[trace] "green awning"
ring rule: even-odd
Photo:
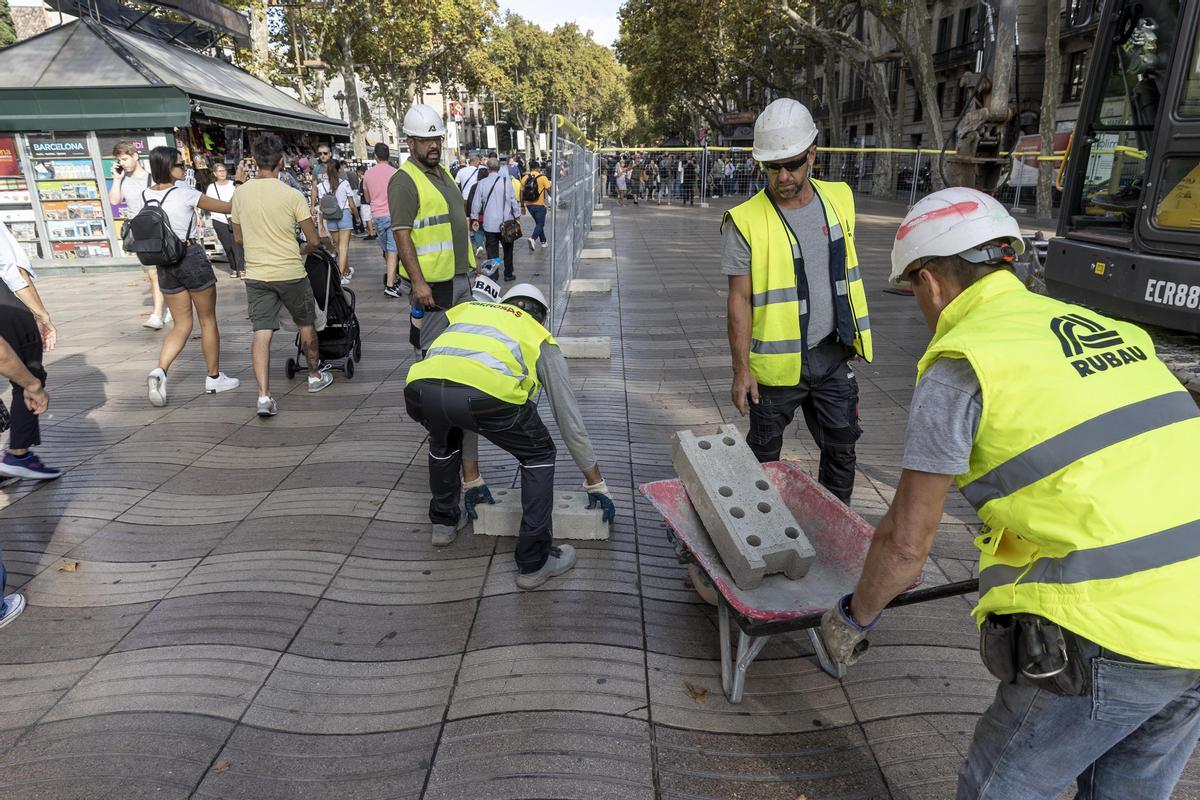
[[[108,87],[0,89],[0,132],[13,132],[68,130],[155,129],[185,127],[190,123],[191,111],[188,95],[173,86],[134,86],[117,89]]]
[[[346,138],[348,134],[346,126],[326,123],[310,118],[305,119],[276,114],[254,109],[231,106],[202,99],[196,99],[194,105],[197,116],[224,122],[234,122],[261,128],[289,130],[299,130]]]

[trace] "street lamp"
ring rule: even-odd
[[[344,118],[345,114],[344,109],[346,97],[343,91],[340,90],[335,94],[334,99],[339,103],[339,117]]]

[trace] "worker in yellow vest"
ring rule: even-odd
[[[443,119],[432,107],[416,103],[406,113],[403,120],[410,156],[391,177],[388,186],[388,206],[392,216],[392,232],[397,246],[401,278],[411,284],[411,307],[423,310],[423,326],[410,325],[410,342],[419,352],[428,348],[429,337],[421,333],[422,329],[447,309],[470,298],[468,274],[475,266],[475,255],[470,243],[470,229],[460,191],[453,176],[441,162],[441,150],[445,133]]]
[[[940,190],[914,206],[897,232],[892,253],[892,284],[910,286],[934,337],[919,364],[899,484],[891,507],[876,530],[858,586],[822,619],[821,637],[833,661],[854,664],[885,605],[918,579],[931,549],[952,479],[985,523],[974,543],[980,551],[978,622],[983,663],[1001,682],[993,703],[980,720],[958,780],[958,800],[1055,800],[1077,781],[1079,797],[1167,800],[1200,735],[1200,631],[1193,614],[1200,606],[1200,414],[1192,397],[1157,357],[1149,336],[1137,326],[1029,292],[1009,267],[1024,248],[1017,223],[995,199],[971,188]]]
[[[760,462],[779,460],[785,432],[799,408],[820,450],[819,482],[846,504],[850,504],[856,465],[855,444],[860,435],[857,382],[848,361],[856,355],[871,360],[872,342],[866,299],[854,245],[855,208],[849,185],[812,179],[818,133],[809,110],[796,100],[781,98],[768,105],[755,122],[753,157],[762,163],[768,178],[767,187],[728,212],[722,222],[723,243],[722,272],[728,276],[728,334],[733,366],[732,400],[741,415],[751,415],[747,442]]]
[[[520,464],[523,515],[515,554],[518,588],[533,589],[574,567],[576,553],[570,545],[554,546],[551,528],[556,447],[535,406],[539,390],[545,385],[553,414],[565,442],[584,477],[590,508],[599,507],[606,523],[616,515],[611,496],[600,470],[570,385],[565,358],[545,324],[548,306],[542,292],[530,284],[517,284],[498,303],[470,302],[450,309],[425,358],[409,368],[405,393],[406,412],[429,431],[430,516],[433,546],[447,546],[475,515],[475,505],[494,501],[479,471],[477,444],[479,434],[516,458]],[[459,508],[459,495],[465,487],[464,509]]]

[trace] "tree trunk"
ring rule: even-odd
[[[839,87],[834,85],[836,73],[835,69],[836,54],[827,48],[821,69],[825,91],[825,99],[829,112],[830,132],[828,146],[833,147],[844,147],[844,132],[842,122],[842,116],[841,101],[839,95]]]
[[[309,103],[304,76],[304,69],[301,58],[297,30],[299,10],[285,8],[288,20],[292,51],[293,67],[295,75],[295,86],[300,102],[307,106]]]
[[[270,60],[270,35],[267,20],[267,9],[265,3],[260,2],[253,5],[248,11],[250,26],[252,61],[253,66],[251,72],[260,79],[269,81],[268,65]]]
[[[352,150],[356,159],[361,161],[366,159],[366,128],[362,120],[361,109],[353,60],[349,48],[349,37],[347,34],[343,41],[343,51],[345,58],[340,66],[340,73],[344,83],[345,104],[349,119]]]
[[[1054,140],[1060,96],[1062,57],[1059,41],[1061,20],[1059,3],[1051,0],[1047,5],[1043,94],[1039,118],[1039,131],[1041,138],[1041,154],[1047,156],[1054,154]],[[1051,218],[1053,212],[1053,197],[1055,177],[1059,162],[1039,159],[1036,214],[1039,219]]]

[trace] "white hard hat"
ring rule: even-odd
[[[909,282],[905,272],[914,262],[924,258],[958,255],[971,263],[1001,263],[1024,252],[1025,246],[1018,224],[1001,203],[991,196],[972,188],[954,187],[941,190],[922,199],[910,210],[897,231],[891,254],[892,264],[890,283],[895,286],[905,286]],[[997,244],[1002,240],[1007,240],[1010,252]]]
[[[530,283],[522,283],[514,286],[507,291],[501,300],[502,303],[511,303],[526,310],[531,311],[518,301],[524,299],[530,299],[536,301],[541,307],[541,315],[543,320],[549,308],[548,302],[540,289]]]
[[[480,302],[495,303],[499,302],[501,292],[498,284],[489,277],[479,274],[473,278],[471,287],[473,300]]]
[[[408,136],[419,138],[429,138],[443,136],[445,132],[445,127],[441,116],[430,106],[423,104],[414,104],[405,114],[403,122],[403,132]]]
[[[752,157],[761,162],[776,161],[797,156],[805,152],[817,139],[817,130],[811,114],[803,104],[791,98],[780,98],[770,103],[755,121]]]

